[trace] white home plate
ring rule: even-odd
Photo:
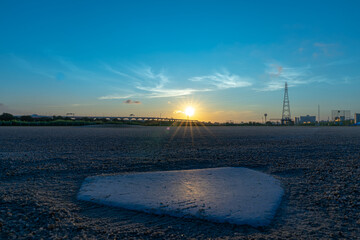
[[[263,226],[269,224],[274,215],[283,195],[283,191],[278,180],[266,174],[246,168],[230,167],[223,168],[171,171],[152,172],[129,174],[123,174],[111,176],[100,176],[90,177],[85,180],[78,195],[78,199],[134,210],[157,214],[166,214],[179,217],[194,217],[217,222],[226,222],[236,224],[247,224],[253,226]]]

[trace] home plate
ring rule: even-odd
[[[279,206],[283,192],[279,181],[269,175],[246,168],[234,167],[225,167],[223,168],[216,168],[189,170],[169,171],[152,172],[88,177],[82,185],[78,195],[78,199],[108,205],[155,214],[165,214],[178,217],[190,217],[203,219],[216,222],[225,222],[242,225],[247,224],[255,227],[269,224]]]

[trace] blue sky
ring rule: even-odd
[[[71,111],[77,115],[120,116],[132,114],[183,118],[183,110],[186,105],[194,105],[196,112],[194,119],[220,121],[260,121],[265,112],[272,118],[281,118],[284,81],[288,82],[292,116],[317,114],[317,104],[321,105],[321,118],[326,121],[332,109],[346,109],[359,113],[360,72],[359,63],[360,50],[359,1],[275,1],[10,1],[2,0],[0,6],[0,112],[10,112],[16,114],[29,114],[64,115]]]

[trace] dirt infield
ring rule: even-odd
[[[78,239],[217,239],[279,239],[283,238],[304,239],[322,239],[337,238],[360,239],[360,127],[186,127],[173,127],[169,130],[165,127],[85,127],[0,127],[0,239],[59,239],[63,238]],[[165,216],[159,216],[78,201],[76,196],[82,182],[87,176],[116,173],[220,167],[233,166],[246,167],[264,172],[272,175],[281,181],[285,192],[282,202],[273,222],[268,227],[260,228],[215,223],[192,219],[187,219]]]

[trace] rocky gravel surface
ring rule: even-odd
[[[360,127],[184,127],[178,128],[132,126],[115,128],[107,127],[0,127],[0,239],[360,239]],[[166,216],[159,216],[89,203],[77,200],[76,196],[82,182],[87,176],[131,172],[219,167],[232,166],[246,167],[264,172],[272,175],[281,181],[285,192],[283,200],[273,221],[269,226],[261,228],[214,223],[195,219],[185,219]]]

